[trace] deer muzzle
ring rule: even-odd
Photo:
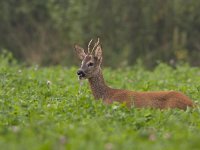
[[[85,77],[86,75],[83,70],[79,69],[77,72],[77,74],[79,77],[79,79],[81,79]]]

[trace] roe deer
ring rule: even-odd
[[[83,48],[75,44],[75,50],[77,54],[81,61],[82,61],[81,66],[77,73],[79,77],[79,79],[88,79],[93,95],[95,99],[102,99],[105,104],[110,104],[116,101],[121,103],[125,103],[127,107],[129,107],[133,106],[139,108],[145,107],[154,108],[164,109],[167,108],[175,108],[184,109],[184,110],[188,107],[194,107],[193,103],[188,97],[183,94],[179,92],[173,91],[168,91],[146,92],[139,92],[120,89],[114,89],[107,86],[104,80],[101,68],[102,58],[102,49],[100,44],[99,37],[97,43],[96,41],[91,51],[90,47],[93,40],[90,41],[88,45],[88,50],[87,55],[85,52]]]

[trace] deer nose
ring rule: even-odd
[[[78,70],[77,73],[78,76],[80,76],[84,77],[85,76],[85,72],[84,74],[83,70]]]

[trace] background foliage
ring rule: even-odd
[[[36,0],[32,1],[26,0],[1,0],[0,5],[0,50],[6,49],[12,52],[17,59],[30,63],[36,63],[44,65],[55,64],[65,64],[70,65],[75,63],[73,48],[73,44],[78,43],[86,47],[87,42],[94,37],[100,36],[103,44],[104,54],[106,60],[105,64],[115,67],[117,65],[131,65],[139,58],[143,60],[144,64],[150,67],[155,66],[157,60],[173,63],[179,61],[185,61],[189,62],[193,65],[200,65],[200,13],[199,9],[200,5],[200,1],[192,0],[188,1],[184,0],[170,0],[166,1],[160,0],[153,0],[149,1],[143,0],[84,0]]]

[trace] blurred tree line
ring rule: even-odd
[[[186,61],[193,65],[200,65],[200,1],[194,0],[153,0],[149,1],[145,0],[59,0],[0,0],[0,50],[6,49],[12,52],[17,59],[30,63],[38,63],[43,65],[62,64],[72,65],[78,61],[74,53],[73,47],[74,43],[78,43],[86,48],[88,41],[92,38],[99,36],[101,39],[104,52],[104,56],[105,64],[113,67],[134,64],[139,57],[149,68],[156,65],[157,60],[168,62]]]

